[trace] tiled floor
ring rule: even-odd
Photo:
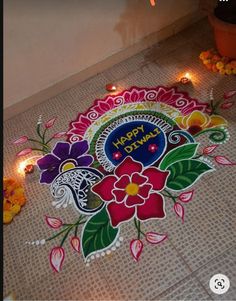
[[[63,270],[60,274],[55,274],[51,271],[48,260],[51,245],[37,247],[25,245],[25,241],[44,237],[52,234],[44,224],[44,214],[57,215],[57,211],[51,205],[51,198],[47,187],[38,184],[38,174],[26,178],[27,204],[11,225],[4,226],[4,295],[13,292],[18,300],[236,300],[236,196],[235,192],[236,174],[235,167],[218,167],[215,172],[204,177],[196,186],[194,201],[186,206],[186,220],[183,225],[166,204],[170,213],[165,220],[154,224],[159,231],[168,232],[169,239],[159,246],[144,248],[141,261],[137,264],[133,263],[129,253],[129,241],[133,234],[133,228],[128,225],[122,227],[123,241],[120,248],[110,255],[93,261],[89,267],[85,266],[81,257],[67,249]],[[5,122],[4,127],[4,176],[18,176],[16,172],[17,161],[15,155],[19,149],[10,142],[21,135],[33,136],[38,116],[42,113],[44,121],[55,115],[59,117],[55,127],[55,131],[67,130],[69,121],[76,118],[78,112],[83,112],[97,99],[106,96],[105,84],[111,81],[116,83],[121,90],[134,86],[149,87],[160,85],[171,86],[176,84],[180,75],[188,71],[193,75],[193,85],[178,88],[189,92],[191,96],[203,101],[208,101],[209,91],[213,86],[216,97],[222,96],[224,90],[236,89],[236,78],[223,76],[207,71],[198,58],[200,52],[214,46],[211,30],[206,20],[202,20],[190,28],[124,61],[84,82]],[[224,112],[224,117],[228,120],[231,139],[226,145],[218,147],[221,153],[236,161],[236,105],[232,109]],[[218,273],[226,274],[230,278],[231,284],[229,291],[224,295],[217,295],[209,290],[209,281],[211,276]],[[71,219],[76,218],[76,213],[70,209],[59,212],[61,217]],[[152,222],[144,225],[148,228],[154,226]]]

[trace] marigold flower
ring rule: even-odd
[[[224,63],[221,61],[219,61],[219,63],[218,61],[216,65],[217,69],[222,70],[220,69],[224,68]]]
[[[21,208],[21,206],[25,204],[26,200],[23,187],[13,179],[9,178],[4,178],[3,181],[3,193],[4,197],[3,202],[3,220],[4,224],[9,223],[11,222],[14,216],[20,212]]]
[[[3,223],[6,224],[10,223],[12,220],[14,216],[14,214],[10,211],[5,210],[4,212],[3,210]]]

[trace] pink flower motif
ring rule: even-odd
[[[127,91],[124,93],[124,97],[125,103],[140,102],[144,101],[145,91],[139,91],[135,89],[131,90],[133,91]]]
[[[80,239],[77,237],[75,236],[71,238],[70,242],[72,247],[75,251],[79,253],[80,251]]]
[[[64,132],[59,132],[54,134],[53,137],[54,138],[60,138],[66,135],[66,134],[65,130]]]
[[[161,234],[154,232],[149,232],[147,233],[146,234],[146,239],[149,243],[154,244],[158,244],[162,242],[166,239],[167,239],[167,235],[165,234]]]
[[[236,163],[235,163],[231,161],[227,158],[223,156],[218,156],[214,157],[215,161],[219,164],[224,165],[229,165],[233,166],[231,165],[236,165]]]
[[[225,92],[223,97],[225,98],[223,99],[228,99],[234,97],[232,96],[236,95],[236,90],[232,90],[228,92]]]
[[[17,157],[24,156],[32,152],[32,149],[31,148],[27,148],[21,151],[16,154]]]
[[[155,167],[149,167],[144,169],[143,165],[141,163],[134,160],[129,156],[128,156],[115,168],[114,175],[109,175],[105,177],[99,182],[92,187],[92,191],[99,196],[104,202],[108,202],[107,209],[111,219],[112,226],[115,227],[121,223],[129,220],[136,216],[140,220],[146,220],[154,218],[159,219],[165,217],[164,206],[164,199],[158,192],[162,190],[165,186],[169,171],[162,171]]]
[[[180,204],[176,202],[174,206],[174,210],[177,216],[181,218],[182,220],[182,224],[184,221],[184,207]]]
[[[231,108],[234,104],[234,102],[229,102],[221,104],[221,106],[219,106],[223,109],[227,109]]]
[[[61,271],[61,268],[64,260],[65,254],[64,249],[61,247],[55,247],[51,250],[50,257],[50,263],[54,271],[59,272]]]
[[[162,87],[161,87],[158,92],[158,93],[156,101],[163,102],[163,103],[175,105],[178,99],[182,98],[185,96],[181,93],[176,92],[174,88],[170,88],[170,89]]]
[[[133,240],[132,240],[130,244],[130,248],[131,254],[136,262],[138,261],[141,254],[143,248],[143,244],[141,240],[137,239]]]
[[[148,147],[148,151],[152,152],[150,153],[155,153],[157,151],[158,147],[156,144],[150,144]]]
[[[115,152],[112,154],[112,159],[115,160],[119,160],[122,156],[121,152],[119,151]]]
[[[46,216],[45,218],[46,222],[48,225],[50,227],[54,229],[57,229],[61,227],[63,223],[62,222],[60,219],[52,217]]]
[[[95,110],[101,115],[108,111],[109,111],[113,109],[115,105],[114,104],[114,99],[112,97],[108,97],[105,101],[101,100],[99,100],[98,99],[97,104],[94,108],[94,110]]]
[[[186,203],[191,201],[193,196],[194,190],[190,190],[192,191],[181,193],[178,197],[178,199],[182,202]]]
[[[67,134],[74,135],[80,135],[82,138],[87,129],[91,124],[91,121],[86,117],[82,115],[79,115],[78,120],[71,123],[72,128],[69,130]]]
[[[12,143],[16,144],[22,144],[28,141],[28,137],[27,136],[23,136],[19,138]]]
[[[210,145],[212,146],[208,146],[203,149],[203,154],[206,155],[211,153],[219,146],[217,145]]]
[[[49,120],[45,123],[45,128],[47,128],[47,129],[52,127],[54,124],[57,118],[58,117],[55,117]]]

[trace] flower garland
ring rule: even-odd
[[[235,59],[231,59],[227,57],[222,57],[216,50],[212,49],[209,50],[201,52],[199,57],[208,70],[210,70],[214,72],[217,72],[223,75],[236,75],[236,61]]]
[[[4,195],[3,204],[3,223],[6,224],[10,223],[13,219],[15,215],[16,215],[21,211],[21,207],[25,204],[26,200],[24,192],[24,189],[18,182],[11,178],[4,178],[3,181],[3,197]]]

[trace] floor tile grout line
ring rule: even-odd
[[[187,267],[192,271],[191,273],[185,277],[184,277],[179,281],[165,290],[160,294],[159,294],[152,299],[150,300],[155,300],[166,292],[172,288],[176,286],[182,282],[189,278],[193,278],[196,279],[198,284],[202,287],[204,291],[210,298],[210,300],[214,300],[212,296],[209,293],[203,284],[197,276],[197,271],[201,269],[207,265],[209,263],[214,260],[218,257],[222,256],[225,253],[234,248],[236,247],[234,246],[229,248],[219,255],[215,257],[207,263],[202,266],[196,270],[194,271],[193,272],[192,270],[188,264],[179,252],[169,238],[171,244],[174,248],[178,254],[184,262]]]
[[[182,280],[177,281],[176,283],[172,285],[168,288],[166,289],[162,292],[150,300],[153,301],[151,300],[156,300],[156,298],[161,297],[159,296],[163,295],[171,289],[175,287],[176,286],[177,286],[185,281],[189,278],[189,279],[191,278],[195,278],[194,275],[193,277],[191,273],[189,274],[181,279]]]
[[[110,286],[108,279],[107,279],[105,274],[102,269],[99,263],[100,262],[96,262],[96,264],[105,281],[109,289],[109,294],[110,292],[113,299],[114,300],[115,300],[115,296],[112,291],[112,288]]]
[[[236,247],[234,246],[233,246],[229,248],[223,252],[219,255],[216,256],[209,261],[205,264],[197,269],[193,271],[188,263],[182,255],[178,250],[174,244],[172,240],[172,239],[169,238],[170,243],[177,253],[179,257],[183,260],[185,264],[191,272],[189,276],[191,276],[195,278],[207,294],[209,297],[210,295],[211,300],[213,300],[211,295],[209,294],[207,290],[202,283],[198,278],[196,275],[198,271],[213,261],[217,258],[221,256],[230,250]]]
[[[198,283],[200,283],[201,286],[206,290],[208,294],[211,298],[213,300],[215,299],[209,294],[204,285],[201,281],[197,275],[197,271],[200,269],[197,269],[197,270],[193,272],[193,277],[197,279]],[[222,253],[214,258],[213,260],[214,260],[219,257],[220,257],[226,253],[227,252],[236,247],[236,245],[234,246],[233,246],[226,250]],[[202,266],[204,267],[207,265]],[[211,259],[210,263],[212,261]],[[201,266],[200,270],[202,268]]]

